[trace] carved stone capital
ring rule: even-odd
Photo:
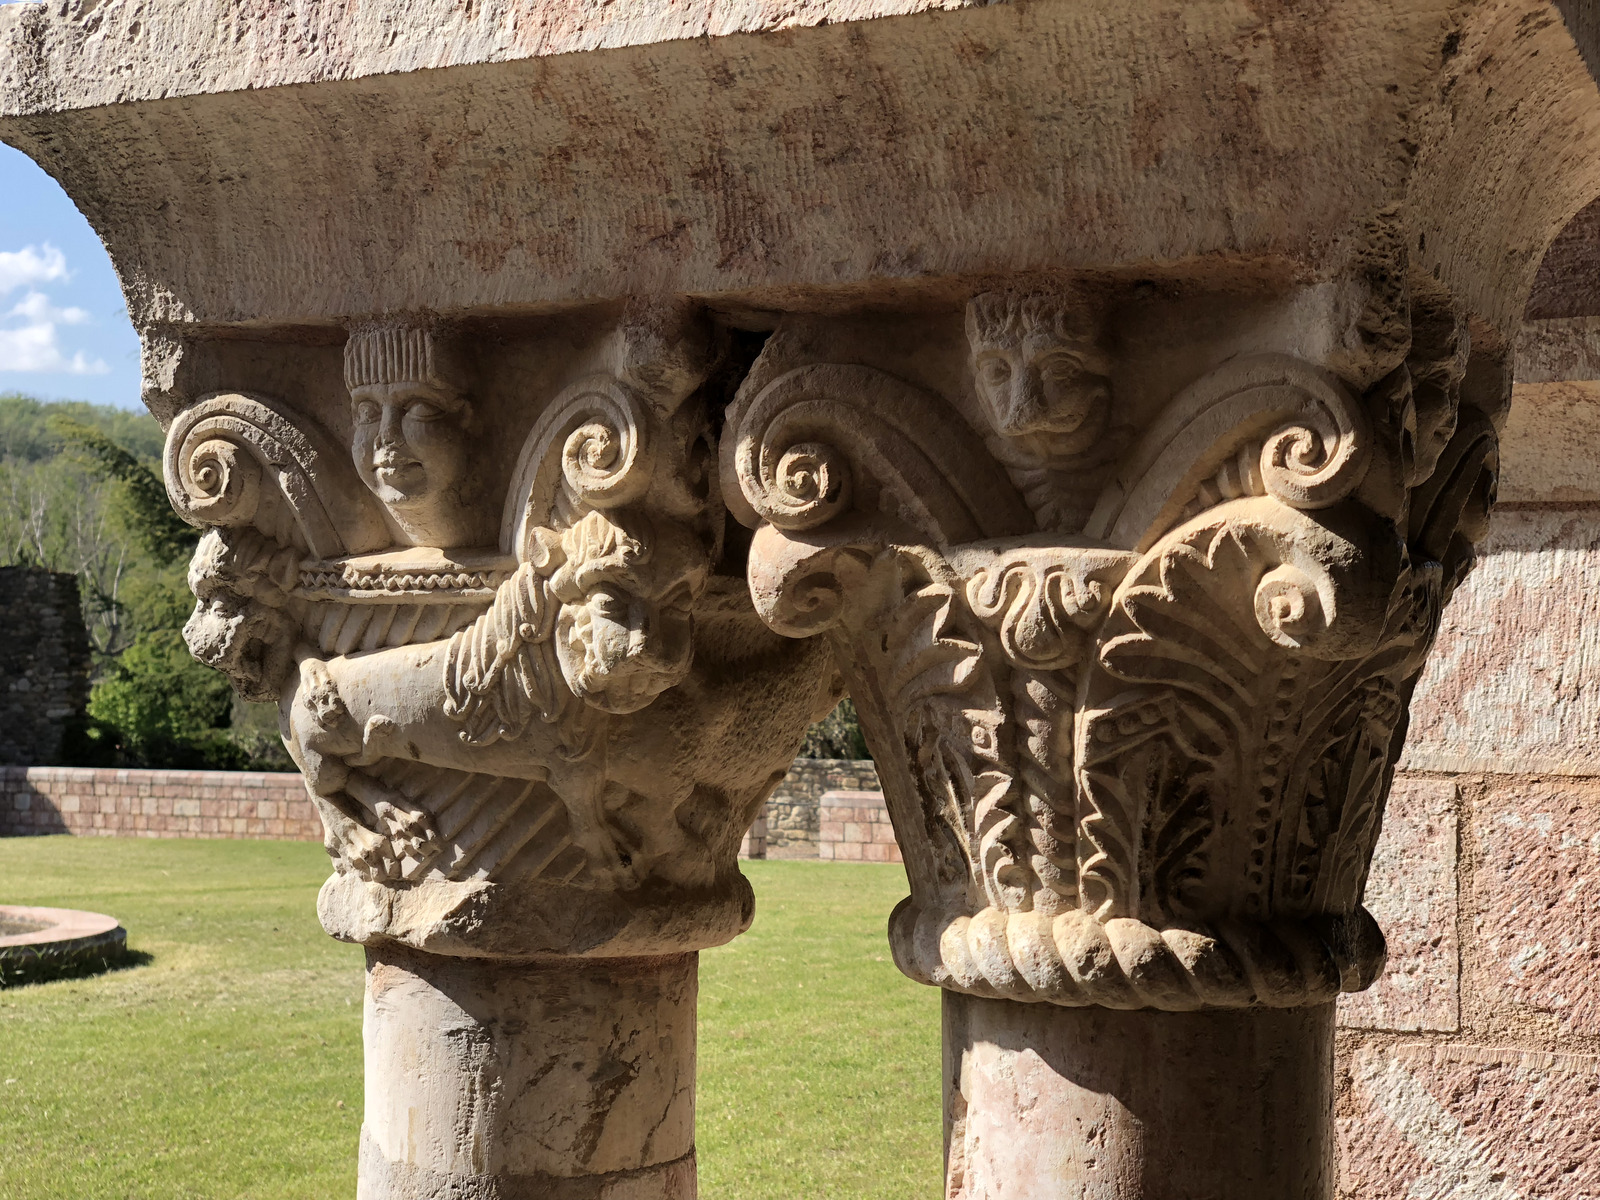
[[[1359,301],[1322,303],[1302,288],[1251,299],[1220,320],[1193,300],[1068,292],[976,295],[961,321],[936,315],[868,333],[847,320],[793,320],[776,331],[729,412],[722,481],[738,516],[757,527],[747,568],[753,602],[772,628],[792,636],[827,635],[873,747],[912,888],[889,922],[896,963],[912,978],[971,995],[1069,1005],[1179,1010],[1315,1004],[1370,984],[1384,965],[1384,937],[1360,902],[1410,698],[1448,596],[1467,570],[1493,494],[1506,385],[1496,346],[1473,348],[1466,322],[1442,293],[1358,279],[1334,287]]]
[[[805,729],[833,700],[827,647],[789,643],[765,630],[751,608],[737,563],[729,569],[709,413],[726,344],[695,309],[676,303],[634,303],[575,338],[535,327],[511,338],[407,315],[354,323],[339,363],[327,354],[307,362],[303,396],[219,391],[199,398],[172,420],[166,452],[166,482],[178,512],[206,530],[190,573],[199,604],[185,631],[196,657],[225,671],[246,698],[279,702],[283,736],[323,817],[335,869],[318,906],[328,931],[359,943],[397,942],[436,953],[493,957],[671,955],[722,943],[749,925],[753,896],[734,862],[740,838]]]

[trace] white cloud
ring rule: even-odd
[[[109,366],[100,358],[90,359],[80,350],[68,357],[60,345],[57,330],[59,325],[85,324],[91,319],[88,312],[78,307],[56,308],[42,292],[31,290],[0,319],[0,371],[50,372],[82,375],[108,373]]]
[[[20,317],[36,323],[82,324],[90,321],[90,314],[82,308],[70,307],[63,309],[55,308],[43,293],[31,290],[26,296],[6,314],[8,318]]]
[[[20,286],[65,280],[68,276],[64,253],[47,243],[41,247],[30,245],[16,252],[0,251],[0,296]]]

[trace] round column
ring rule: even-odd
[[[1185,1013],[1075,1008],[979,998],[944,992],[944,1079],[947,1200],[1321,1200],[1332,1195],[1331,1140],[1333,1006]]]
[[[512,961],[442,957],[386,943],[369,946],[364,1020],[366,1104],[360,1158],[358,1200],[692,1200],[695,1195],[694,1096],[697,956],[691,953],[657,958]]]

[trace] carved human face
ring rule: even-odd
[[[1110,383],[1099,368],[1101,358],[1088,334],[1077,334],[1071,312],[1050,298],[985,296],[975,299],[969,310],[968,330],[974,386],[989,424],[995,433],[1045,455],[1073,454],[1088,447],[1101,433],[1109,405]]]
[[[1108,393],[1106,380],[1087,369],[1081,356],[1049,336],[1029,336],[1009,345],[986,345],[973,357],[977,388],[995,432],[1008,437],[1045,436],[1048,440],[1079,432],[1105,403]]]
[[[591,514],[562,538],[568,559],[551,579],[551,591],[562,603],[555,639],[558,661],[572,691],[592,706],[614,713],[636,712],[685,678],[692,661],[692,604],[705,573],[703,549],[669,532],[660,538],[648,522],[631,534],[599,514]]]
[[[352,454],[360,477],[391,514],[411,544],[445,548],[461,545],[470,538],[471,516],[467,486],[470,449],[467,426],[471,409],[463,397],[422,383],[365,384],[351,390],[354,429]]]

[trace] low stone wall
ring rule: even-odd
[[[903,862],[881,791],[827,791],[820,799],[819,814],[818,858],[825,860],[886,862]]]
[[[776,858],[818,858],[817,844],[820,826],[820,802],[824,793],[831,791],[881,791],[873,760],[843,760],[798,758],[765,805],[767,857]]]
[[[322,841],[322,824],[298,773],[268,773],[38,767],[0,767],[0,836],[58,835],[196,838],[267,838]]]

